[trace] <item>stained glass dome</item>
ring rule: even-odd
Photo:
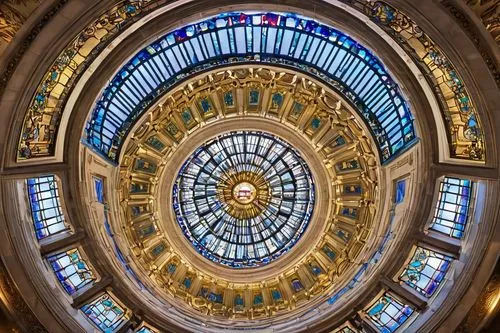
[[[212,261],[235,268],[245,268],[265,265],[288,251],[303,234],[311,218],[314,205],[314,187],[311,172],[298,151],[285,141],[268,133],[253,131],[239,131],[224,134],[210,140],[197,149],[181,167],[173,189],[173,203],[177,221],[188,239],[201,254]]]

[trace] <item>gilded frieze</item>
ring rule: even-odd
[[[143,268],[165,291],[206,315],[245,319],[268,317],[299,307],[324,293],[332,293],[336,283],[361,251],[371,231],[377,190],[377,158],[368,139],[352,114],[339,99],[308,79],[295,74],[262,68],[229,70],[213,73],[176,89],[163,99],[160,105],[152,110],[131,137],[120,165],[122,215],[127,219],[127,238],[136,258]],[[207,272],[203,266],[194,265],[168,241],[169,237],[157,226],[163,223],[158,217],[157,183],[163,174],[171,172],[168,161],[181,144],[190,140],[190,136],[210,124],[233,118],[244,120],[249,116],[286,125],[292,131],[296,131],[308,141],[313,152],[318,155],[325,165],[332,184],[321,184],[316,186],[331,186],[335,198],[329,201],[333,208],[317,243],[300,262],[263,280],[232,281]],[[297,111],[298,103],[303,106]]]

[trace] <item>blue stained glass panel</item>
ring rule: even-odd
[[[426,297],[431,297],[443,280],[451,264],[452,258],[443,254],[420,247],[417,247],[412,258],[399,277],[400,280]]]
[[[255,294],[253,300],[253,305],[256,306],[260,306],[264,304],[264,302],[262,294]]]
[[[293,288],[295,292],[298,292],[303,290],[304,288],[302,284],[299,279],[295,279],[291,281],[292,288]]]
[[[438,199],[433,219],[430,226],[431,229],[459,239],[463,237],[465,229],[469,216],[469,210],[471,203],[473,184],[472,180],[447,177],[445,177],[440,184]]]
[[[104,194],[104,181],[102,178],[93,176],[93,179],[94,183],[94,187],[96,195],[97,201],[104,204],[105,203]]]
[[[355,104],[376,138],[384,161],[397,154],[414,141],[415,136],[411,115],[398,86],[378,59],[352,38],[333,28],[308,18],[291,13],[223,13],[216,17],[181,28],[162,37],[133,56],[106,88],[98,101],[86,128],[87,143],[115,162],[125,137],[141,114],[161,95],[186,75],[201,72],[209,66],[242,62],[269,63],[291,67],[317,75]],[[256,105],[259,101],[259,91],[251,90],[249,96],[249,105]],[[203,102],[202,109],[206,113],[213,109],[207,102]],[[383,100],[384,112],[379,111]],[[128,104],[119,103],[126,98]]]
[[[249,94],[249,104],[252,105],[257,105],[259,101],[259,95],[260,95],[259,91],[255,90],[251,90]]]
[[[35,233],[38,240],[42,239],[46,237],[69,229],[69,228],[65,221],[61,206],[57,183],[54,175],[49,176],[33,178],[27,179],[27,189],[30,206],[35,229]]]
[[[73,249],[47,257],[47,259],[51,267],[59,281],[67,293],[71,295],[85,286],[94,282],[95,280],[95,276],[81,256],[78,249]]]
[[[183,286],[187,289],[189,289],[190,288],[192,283],[191,278],[187,277],[183,280]]]
[[[106,333],[110,333],[117,329],[126,319],[125,313],[125,309],[118,305],[114,299],[106,293],[81,307],[82,312],[102,331]]]
[[[332,261],[334,261],[336,257],[336,256],[335,252],[329,247],[330,246],[324,245],[322,249],[323,253]]]
[[[235,306],[242,306],[244,305],[244,301],[243,297],[239,294],[238,293],[235,297],[234,302]]]
[[[274,301],[280,301],[282,298],[281,292],[277,289],[273,289],[271,292],[272,297]]]
[[[367,314],[380,331],[384,333],[390,333],[395,331],[413,314],[414,310],[397,299],[390,294],[386,292],[378,301],[367,310]]]
[[[398,204],[404,201],[406,186],[406,180],[404,179],[402,180],[397,181],[396,185],[395,202],[397,204]]]

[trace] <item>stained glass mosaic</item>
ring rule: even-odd
[[[387,3],[380,1],[360,2],[350,2],[369,16],[377,24],[392,36],[414,60],[415,64],[420,67],[430,85],[439,92],[436,96],[440,102],[444,124],[447,129],[447,134],[450,145],[450,153],[451,157],[475,160],[485,160],[484,145],[484,135],[477,111],[463,79],[455,66],[444,52],[411,17]]]
[[[105,293],[92,301],[84,305],[81,309],[86,316],[102,331],[106,333],[110,333],[117,329],[126,319],[125,309],[120,306],[109,294]]]
[[[448,177],[445,177],[440,183],[438,199],[430,229],[440,232],[455,238],[462,238],[464,234],[465,229],[469,216],[469,211],[471,203],[473,182],[471,180]]]
[[[183,232],[200,254],[213,261],[235,268],[250,267],[264,265],[277,258],[290,249],[300,237],[306,228],[312,215],[314,203],[314,186],[310,170],[298,152],[285,141],[277,137],[263,132],[249,131],[240,131],[223,134],[209,141],[200,147],[189,157],[180,170],[173,191],[173,205],[177,220]]]
[[[399,280],[403,282],[423,295],[429,297],[433,295],[444,278],[451,264],[452,258],[443,254],[427,249],[421,247],[417,247],[412,258],[405,268],[401,275],[399,276]]]
[[[404,179],[400,180],[399,179],[396,183],[396,188],[394,201],[397,205],[398,204],[404,201],[406,189],[406,180]]]
[[[37,239],[42,239],[46,237],[69,229],[69,226],[66,224],[61,206],[57,182],[54,175],[27,179],[27,189],[34,226]]]
[[[380,331],[384,333],[390,333],[395,331],[413,314],[414,310],[390,294],[386,292],[378,301],[367,310],[367,314]]]
[[[153,1],[149,0],[125,0],[110,8],[96,20],[92,22],[76,36],[57,57],[43,77],[32,99],[23,124],[18,151],[18,159],[49,156],[54,155],[55,141],[63,109],[71,88],[90,63],[111,40],[120,31],[133,21],[135,17],[144,12]]]
[[[105,203],[104,190],[104,179],[100,177],[94,176],[93,177],[94,187],[96,198],[98,202],[103,204]]]
[[[81,288],[94,282],[95,281],[95,277],[86,262],[81,256],[79,250],[75,248],[46,258],[59,281],[66,291],[70,295],[81,289]]]
[[[413,142],[415,136],[412,117],[397,85],[377,58],[357,42],[340,31],[310,19],[293,14],[261,13],[257,14],[225,13],[212,18],[178,29],[155,41],[132,57],[105,88],[92,114],[86,130],[86,142],[111,160],[116,160],[124,139],[132,125],[152,102],[180,79],[213,66],[241,62],[271,63],[291,67],[318,75],[340,93],[353,102],[376,138],[383,160],[387,160]],[[213,103],[208,99],[202,99],[199,106],[204,114],[213,114]],[[257,91],[250,91],[249,105],[258,103],[260,97]],[[279,107],[282,99],[277,93],[273,98],[273,105]],[[313,129],[322,125],[313,119],[311,125]]]

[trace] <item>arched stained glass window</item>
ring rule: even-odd
[[[281,65],[314,74],[329,84],[354,104],[377,139],[383,162],[403,150],[415,137],[412,117],[397,85],[378,59],[365,48],[344,33],[310,19],[292,14],[260,13],[256,14],[224,13],[210,19],[183,27],[159,39],[140,51],[122,67],[104,90],[96,105],[86,129],[86,142],[111,160],[116,161],[124,138],[134,123],[151,103],[171,86],[188,75],[216,66],[248,62]]]
[[[314,187],[311,173],[305,162],[297,151],[282,139],[267,133],[250,131],[240,131],[223,134],[199,147],[184,164],[179,172],[173,191],[173,204],[178,223],[186,236],[200,253],[210,260],[236,268],[264,265],[289,250],[302,235],[311,217],[314,204]]]
[[[62,211],[57,182],[54,175],[27,179],[27,189],[36,236],[38,240],[42,239],[46,237],[69,229],[69,226],[65,222],[64,216]]]

